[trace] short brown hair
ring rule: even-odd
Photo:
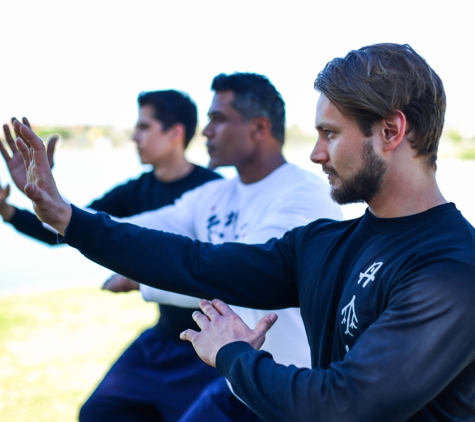
[[[446,97],[442,81],[426,61],[407,44],[402,45],[389,43],[384,43],[367,46],[350,52],[343,58],[336,58],[329,62],[318,75],[315,81],[315,89],[322,93],[341,111],[355,119],[365,136],[371,136],[373,125],[399,109],[405,114],[409,127],[411,147],[417,151],[416,156],[422,156],[432,168],[436,169],[437,151],[443,127],[446,107]]]

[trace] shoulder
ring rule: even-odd
[[[341,207],[331,199],[330,194],[329,186],[321,177],[294,164],[286,164],[274,180],[272,189],[275,193],[274,204],[277,206],[282,206],[286,209],[294,209],[299,212],[305,212],[313,220],[319,218],[332,218],[338,220],[342,218]]]
[[[194,167],[192,171],[189,176],[193,178],[200,179],[204,181],[209,181],[218,179],[222,179],[222,176],[215,172],[211,170],[205,168],[198,165],[194,165]]]

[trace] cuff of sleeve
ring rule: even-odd
[[[5,221],[5,223],[11,224],[14,228],[16,224],[18,224],[19,219],[21,222],[21,218],[20,214],[25,213],[28,211],[21,210],[14,206],[11,207],[15,209],[15,211],[13,215],[10,220],[11,221]]]
[[[106,218],[105,214],[101,215],[101,213],[93,214],[80,209],[71,204],[72,210],[71,219],[64,236],[58,234],[58,243],[64,243],[78,249],[83,253],[89,250],[93,246],[99,227],[100,218]]]
[[[241,341],[230,343],[222,347],[218,352],[216,358],[216,368],[220,374],[227,378],[229,378],[232,366],[238,356],[247,353],[256,351],[249,343]]]

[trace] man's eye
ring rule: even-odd
[[[325,132],[327,136],[327,138],[330,138],[333,133],[331,130],[325,130]]]

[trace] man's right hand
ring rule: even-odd
[[[10,221],[13,216],[15,212],[15,208],[8,204],[7,199],[10,193],[10,187],[11,186],[7,185],[4,187],[2,187],[0,182],[0,215],[3,217],[4,221]]]
[[[70,221],[72,213],[72,209],[70,205],[63,200],[57,189],[50,167],[45,147],[42,141],[31,129],[27,124],[22,123],[14,118],[12,121],[15,132],[19,136],[16,140],[16,146],[23,159],[26,170],[27,183],[24,187],[24,192],[27,197],[32,200],[35,212],[38,218],[51,226],[58,232],[63,235]]]
[[[16,146],[8,125],[3,125],[3,130],[5,135],[5,139],[8,144],[11,151],[11,157],[1,140],[0,143],[0,151],[7,165],[12,179],[17,187],[23,192],[27,182],[26,173],[26,169],[21,155]],[[53,157],[56,144],[59,138],[58,135],[51,135],[48,140],[47,147],[47,156],[50,168],[52,169],[54,165]],[[22,118],[23,124],[31,128],[29,121],[26,118]],[[17,136],[21,136],[18,132]]]
[[[102,287],[103,290],[108,290],[112,292],[118,293],[125,292],[129,292],[133,290],[140,290],[140,286],[139,283],[134,281],[119,274],[113,274],[110,278],[106,280]]]

